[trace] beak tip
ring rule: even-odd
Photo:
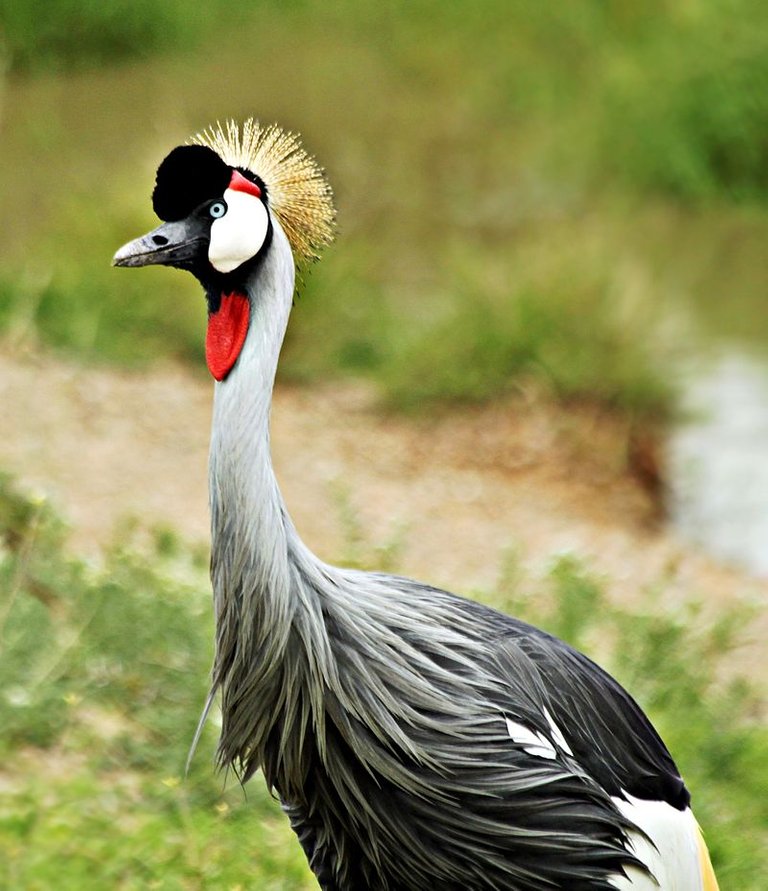
[[[126,244],[119,248],[112,258],[111,265],[114,267],[128,267],[142,265],[146,265],[146,259],[153,253],[148,248],[145,242],[145,238],[143,237]]]
[[[135,253],[135,244],[132,242],[123,246],[116,251],[111,261],[111,266],[116,267],[125,265],[132,253],[129,249],[133,247]]]

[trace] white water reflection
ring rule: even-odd
[[[768,576],[768,364],[739,353],[722,353],[711,363],[689,370],[683,408],[690,416],[671,437],[668,452],[668,480],[671,486],[670,511],[671,521],[681,534],[713,555],[762,576]]]

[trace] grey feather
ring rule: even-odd
[[[318,167],[291,135],[249,121],[241,132],[232,121],[172,150],[159,167],[152,201],[170,220],[117,250],[116,266],[170,265],[190,271],[204,284],[209,313],[207,361],[216,380],[209,471],[212,541],[211,572],[216,633],[211,689],[192,746],[193,751],[213,702],[220,697],[223,718],[217,760],[247,781],[258,769],[280,800],[323,890],[330,891],[531,891],[550,888],[578,891],[702,886],[702,867],[711,880],[685,786],[661,739],[628,693],[589,659],[544,632],[468,600],[408,579],[329,566],[313,555],[298,538],[280,494],[270,458],[269,415],[278,356],[292,306],[295,266],[284,223],[299,256],[312,257],[333,232],[331,192]]]
[[[293,293],[293,263],[285,236],[276,223],[273,246],[248,285],[253,315],[246,344],[230,377],[216,385],[210,467],[216,650],[211,694],[220,693],[223,724],[217,759],[247,780],[259,769],[279,796],[323,888],[335,891],[415,891],[419,889],[610,889],[610,877],[639,864],[626,848],[626,833],[633,828],[612,803],[609,792],[578,757],[590,745],[598,762],[605,746],[603,729],[569,736],[572,718],[548,675],[548,659],[557,671],[576,672],[564,689],[603,683],[580,657],[542,633],[453,595],[406,579],[337,568],[322,563],[301,543],[283,503],[270,461],[269,418],[272,384]],[[567,735],[575,757],[560,749],[554,760],[538,758],[510,739],[506,717],[552,739],[547,709]],[[617,698],[616,714],[636,708],[629,698]],[[663,763],[666,751],[650,745],[651,761]],[[589,693],[578,707],[589,709]]]

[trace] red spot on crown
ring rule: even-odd
[[[230,189],[247,193],[259,198],[261,198],[262,193],[260,187],[255,183],[245,177],[237,170],[233,169],[229,185]]]

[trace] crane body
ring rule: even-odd
[[[318,559],[300,540],[281,496],[270,458],[269,417],[277,361],[293,302],[296,261],[313,256],[331,236],[331,195],[319,170],[290,135],[248,122],[241,134],[235,125],[206,132],[171,153],[160,166],[153,200],[164,225],[118,250],[116,265],[135,266],[162,263],[193,271],[204,287],[209,309],[206,356],[215,384],[209,473],[216,650],[208,708],[216,695],[221,698],[222,726],[217,758],[222,766],[232,766],[245,782],[259,769],[278,796],[323,891],[532,891],[542,889],[581,891],[716,891],[717,885],[684,782],[662,740],[631,696],[601,668],[554,636],[487,607],[410,579],[331,566]]]

